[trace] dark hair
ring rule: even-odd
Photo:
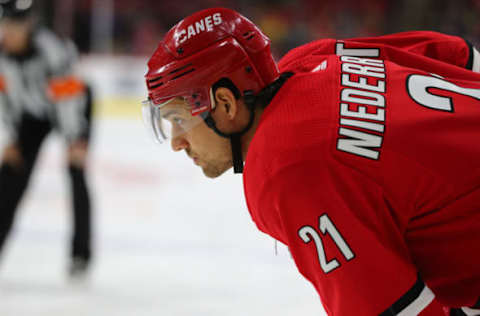
[[[232,91],[233,94],[237,100],[241,97],[241,94],[239,90],[230,79],[224,77],[214,83],[212,87],[213,93],[215,95],[216,90],[221,87],[223,87],[227,88]]]
[[[288,78],[289,78],[294,74],[291,72],[287,72],[280,74],[279,78],[262,89],[255,97],[255,105],[265,108],[269,104],[280,88],[281,88]],[[239,99],[242,95],[239,90],[230,79],[226,78],[222,78],[213,84],[212,88],[214,95],[218,88],[223,87],[227,88],[232,91],[236,99]]]
[[[255,101],[257,106],[264,108],[268,105],[280,89],[284,84],[294,73],[292,72],[285,72],[280,74],[279,78],[276,79],[276,80],[265,87],[256,95],[256,99]]]

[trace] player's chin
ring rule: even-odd
[[[203,172],[206,177],[211,178],[216,178],[220,176],[224,173],[230,168],[228,167],[220,167],[208,166],[204,166],[206,167],[202,167]]]

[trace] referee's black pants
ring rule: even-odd
[[[51,130],[52,127],[49,121],[41,120],[28,115],[23,115],[18,132],[18,146],[23,159],[21,166],[14,166],[4,162],[0,166],[0,253],[13,224],[16,210],[26,188],[33,170],[39,150],[44,140]],[[71,254],[72,258],[80,258],[89,261],[91,256],[91,206],[90,197],[85,177],[84,168],[69,164],[69,168],[70,181],[72,193],[73,223],[73,227],[71,245]],[[91,116],[91,106],[87,110]],[[89,138],[89,130],[84,137]]]

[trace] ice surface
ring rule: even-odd
[[[89,282],[73,285],[66,277],[70,227],[70,204],[63,143],[57,136],[50,137],[44,145],[32,182],[18,213],[15,229],[4,252],[0,268],[0,316],[113,315],[209,316],[250,315],[273,315],[277,316],[324,315],[320,302],[312,286],[300,276],[286,248],[279,245],[279,254],[275,255],[274,240],[257,231],[245,206],[241,177],[232,173],[215,180],[205,179],[199,168],[182,153],[172,153],[168,147],[155,145],[145,132],[140,119],[102,119],[96,122],[89,173],[95,213],[95,261]]]

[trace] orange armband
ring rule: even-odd
[[[48,91],[49,96],[51,97],[53,101],[59,101],[70,98],[75,97],[79,95],[85,91],[85,86],[83,82],[72,76],[67,77],[62,77],[53,79],[49,82]]]
[[[0,93],[5,92],[6,92],[6,84],[5,79],[4,77],[0,75]]]

